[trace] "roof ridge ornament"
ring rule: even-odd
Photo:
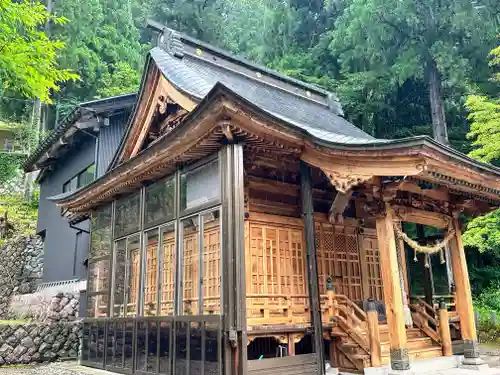
[[[161,48],[168,52],[171,56],[182,58],[184,55],[184,49],[183,44],[181,40],[181,34],[174,30],[165,27],[160,35],[159,34],[157,45]]]

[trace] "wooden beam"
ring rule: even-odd
[[[317,262],[315,244],[315,235],[314,212],[312,194],[312,180],[311,167],[301,160],[300,165],[301,187],[301,197],[304,225],[304,232],[307,260],[308,279],[310,308],[311,314],[311,323],[313,327],[313,336],[314,348],[316,355],[318,366],[318,375],[324,375],[323,332],[321,318],[320,293],[319,295]]]
[[[329,211],[329,218],[330,222],[335,223],[343,223],[343,214],[350,201],[352,194],[352,190],[350,189],[344,193],[339,191],[336,196]]]
[[[466,358],[478,358],[479,354],[473,308],[471,291],[467,263],[462,240],[460,223],[459,218],[453,218],[453,227],[456,233],[450,242],[450,248],[452,265],[455,282],[456,290],[457,308],[460,319],[461,334],[464,341],[464,354]]]
[[[407,341],[401,288],[399,274],[398,258],[394,233],[392,211],[385,208],[385,212],[381,215],[377,216],[376,221],[377,234],[380,254],[380,263],[388,325],[389,330],[391,361],[391,366],[393,370],[409,370],[410,366],[407,345]]]
[[[444,214],[434,212],[426,211],[411,207],[401,206],[396,205],[392,207],[394,214],[396,220],[404,221],[419,224],[431,226],[439,228],[444,229],[448,228],[452,220],[452,217]]]
[[[424,189],[420,188],[417,184],[411,181],[405,180],[388,183],[384,187],[384,191],[390,192],[393,191],[405,191],[416,194],[419,194],[426,197],[437,200],[448,202],[450,201],[448,190],[442,187],[433,189]]]

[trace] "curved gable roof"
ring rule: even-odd
[[[299,127],[324,140],[339,143],[363,143],[380,142],[385,140],[377,140],[342,117],[342,110],[334,94],[320,88],[283,75],[229,54],[205,43],[165,28],[163,34],[167,40],[161,44],[163,48],[155,47],[148,54],[137,106],[141,105],[141,99],[148,81],[148,76],[157,68],[167,81],[178,90],[196,102],[202,101],[216,84],[221,84],[264,111],[293,125]],[[123,149],[136,118],[139,114],[137,107],[135,113],[131,116],[126,134],[118,151],[109,169],[114,168],[121,160]]]

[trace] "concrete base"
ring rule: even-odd
[[[461,365],[463,357],[459,356],[451,356],[447,357],[440,357],[415,361],[411,361],[411,368],[408,372],[416,375],[425,374],[433,374],[439,371],[443,371],[451,369],[457,369]],[[392,370],[389,366],[385,365],[386,366],[375,368],[373,367],[364,369],[364,375],[396,375],[398,374],[405,375],[407,374],[404,372]]]
[[[480,371],[484,371],[489,369],[489,366],[480,358],[463,358],[461,365],[459,367],[462,369],[473,370]]]
[[[409,370],[395,370],[389,369],[388,374],[389,375],[415,375],[415,374],[411,369]]]

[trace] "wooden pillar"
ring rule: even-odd
[[[451,257],[456,289],[457,309],[460,319],[461,334],[464,342],[464,353],[465,359],[475,359],[480,357],[475,324],[470,284],[466,259],[462,241],[460,222],[459,218],[453,218],[453,227],[456,233],[450,242]]]
[[[224,350],[225,366],[224,371],[226,375],[243,375],[247,373],[247,335],[246,302],[245,263],[244,222],[244,194],[243,171],[243,150],[241,145],[228,144],[219,152],[220,159],[222,187],[222,239],[221,254],[223,267],[221,288],[222,296],[222,312],[224,316]]]
[[[369,301],[367,311],[368,329],[369,339],[369,343],[371,354],[371,367],[380,367],[381,363],[381,352],[380,333],[379,328],[378,313],[374,301]]]
[[[315,244],[315,233],[313,201],[312,194],[312,181],[311,168],[304,162],[300,160],[301,192],[302,213],[304,222],[304,233],[306,250],[309,294],[311,317],[311,322],[313,329],[313,341],[318,363],[318,374],[323,375],[325,367],[324,362],[323,340],[319,291],[318,282],[318,277],[317,262]]]
[[[410,365],[407,346],[407,341],[401,289],[398,264],[398,258],[395,240],[392,211],[386,207],[386,205],[380,202],[383,206],[376,219],[377,234],[380,254],[380,262],[387,319],[389,329],[390,345],[391,368],[394,370],[410,370]]]
[[[452,356],[453,354],[451,336],[449,324],[448,310],[445,302],[441,300],[439,308],[439,325],[443,354],[445,356]]]

